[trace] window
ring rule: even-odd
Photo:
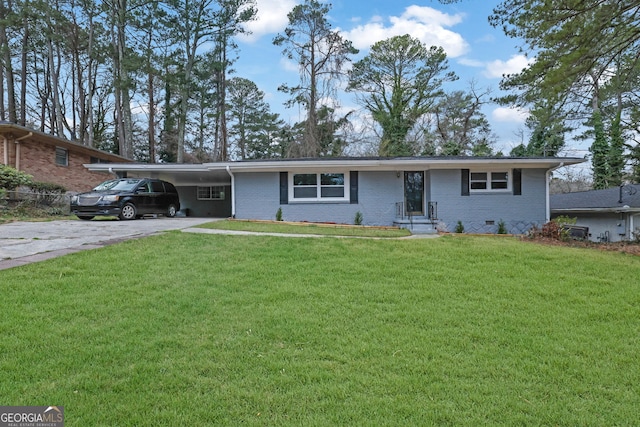
[[[150,182],[151,186],[151,192],[158,193],[163,193],[164,191],[164,187],[162,182],[160,181],[152,181]]]
[[[57,165],[64,166],[68,166],[68,152],[65,148],[56,147],[55,156],[55,161]]]
[[[303,174],[291,174],[291,180],[290,184],[292,188],[292,197],[291,201],[348,201],[348,195],[344,189],[348,186],[347,179],[344,173],[305,173]]]
[[[224,186],[198,186],[197,189],[197,200],[224,200],[225,198]]]
[[[471,191],[505,191],[509,190],[509,173],[504,171],[488,172],[475,172],[471,171],[469,175],[469,183]]]

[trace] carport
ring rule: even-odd
[[[161,179],[173,183],[179,192],[181,207],[180,214],[185,216],[226,218],[233,215],[233,206],[232,173],[223,167],[215,168],[199,164],[108,164],[87,164],[83,166],[92,171],[99,171],[112,173],[116,177],[132,177],[139,178],[144,177]]]

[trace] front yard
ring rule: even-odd
[[[0,290],[4,296],[0,313],[0,393],[3,405],[64,405],[67,426],[106,425],[173,426],[180,425],[574,425],[591,426],[636,424],[640,405],[640,258],[631,255],[525,243],[513,238],[452,236],[423,240],[309,239],[260,236],[216,236],[173,232],[0,272]]]

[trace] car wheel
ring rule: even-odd
[[[122,220],[131,220],[136,218],[136,207],[131,203],[126,203],[122,208],[119,217]]]
[[[175,217],[176,213],[177,213],[176,206],[172,204],[168,207],[166,214],[166,216],[171,218]]]
[[[81,220],[90,220],[94,218],[94,216],[82,216],[78,215],[77,217]]]

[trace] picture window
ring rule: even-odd
[[[344,173],[305,173],[301,174],[291,174],[290,186],[292,187],[292,197],[291,201],[339,201],[348,200],[348,195],[346,189],[348,186],[347,182],[348,178]]]

